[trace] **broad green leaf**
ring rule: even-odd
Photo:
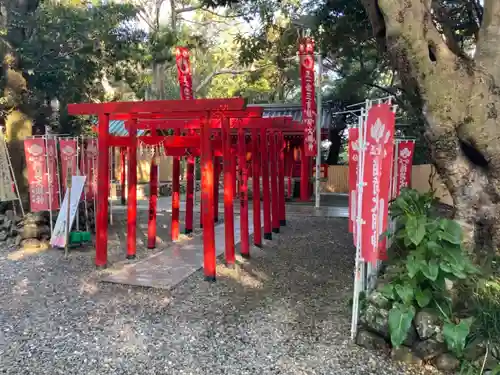
[[[392,284],[384,284],[379,290],[383,296],[392,300],[394,299],[394,288]]]
[[[423,308],[427,306],[430,302],[432,299],[432,293],[430,289],[427,289],[421,290],[420,289],[416,291],[415,296],[417,302],[420,307]]]
[[[436,220],[435,220],[427,223],[426,226],[427,231],[432,232],[434,232],[439,226],[439,222]]]
[[[416,246],[420,244],[425,236],[426,232],[425,226],[426,222],[425,217],[421,217],[417,219],[416,217],[410,217],[407,223],[406,232],[412,243]]]
[[[455,244],[461,244],[462,240],[462,230],[459,224],[456,221],[444,219],[441,222],[441,227],[443,231],[440,233],[440,237],[444,240],[450,243]]]
[[[411,285],[405,284],[399,284],[395,286],[395,288],[396,294],[400,297],[404,304],[409,305],[412,303],[414,296],[414,291]]]
[[[443,247],[436,242],[434,241],[428,241],[427,243],[426,241],[427,248],[431,251],[435,253],[439,253],[442,251]]]
[[[466,273],[473,274],[480,274],[481,272],[481,270],[479,268],[472,264],[470,260],[468,259],[466,259],[464,263],[464,270]]]
[[[453,270],[450,265],[446,262],[445,261],[441,261],[440,263],[440,267],[444,272],[451,273],[453,272]]]
[[[437,278],[439,273],[439,266],[436,259],[431,259],[430,261],[426,263],[421,265],[421,270],[425,277],[430,280],[435,282]]]
[[[416,274],[420,271],[420,263],[414,254],[407,256],[406,267],[408,271],[408,275],[410,278],[414,278]]]
[[[473,322],[473,318],[466,318],[468,319],[463,319],[457,324],[450,322],[445,323],[443,327],[443,335],[448,348],[456,354],[461,355],[464,349],[466,344],[466,340],[469,334],[471,326]]]
[[[413,306],[406,307],[404,306],[396,306],[391,309],[388,316],[389,330],[393,347],[399,347],[404,342],[406,338],[413,319],[415,315],[415,310]]]

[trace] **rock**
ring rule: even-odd
[[[460,366],[460,362],[456,357],[449,353],[443,353],[436,358],[434,362],[436,368],[442,371],[446,371],[449,372],[457,370]]]
[[[389,350],[389,345],[384,338],[374,333],[364,330],[359,330],[356,339],[356,344],[367,349],[372,350]]]
[[[11,226],[12,228],[13,222],[11,219],[6,219],[1,226],[3,226],[1,227],[7,230],[10,230]]]
[[[415,365],[422,365],[423,362],[421,358],[419,358],[415,353],[414,354],[410,348],[403,346],[402,346],[398,348],[393,348],[391,352],[391,357],[394,361]]]
[[[11,237],[15,237],[17,236],[19,231],[18,230],[17,228],[13,226],[13,228],[12,226],[9,232],[9,236]]]
[[[417,356],[425,360],[428,360],[436,357],[444,353],[447,349],[445,344],[434,339],[429,339],[427,340],[418,342],[412,347]]]
[[[1,230],[0,233],[0,241],[6,241],[8,237],[8,232],[5,230]]]
[[[430,338],[442,332],[442,325],[440,320],[438,316],[434,312],[424,309],[417,313],[414,319],[414,323],[419,337],[423,340]]]
[[[19,225],[23,226],[28,225],[37,225],[46,224],[48,223],[48,219],[46,222],[44,218],[38,217],[31,216],[34,214],[28,214],[23,220],[22,222],[17,225]]]
[[[390,309],[391,307],[391,301],[380,292],[378,291],[373,291],[368,297],[368,302],[376,307],[384,309]]]
[[[484,356],[486,352],[486,343],[482,340],[478,339],[474,339],[465,349],[464,354],[464,358],[467,360],[472,362]]]
[[[386,339],[389,339],[390,335],[389,334],[388,319],[389,311],[385,309],[378,308],[373,305],[369,304],[366,309],[364,316],[364,322],[369,330],[379,334]]]
[[[38,249],[42,247],[43,246],[42,242],[36,239],[31,238],[29,239],[25,239],[21,241],[21,244],[24,249]]]
[[[50,229],[48,226],[44,225],[40,225],[28,224],[23,227],[20,231],[21,236],[23,239],[34,238],[39,238],[43,235],[51,234],[50,233]]]
[[[404,342],[402,343],[406,346],[411,347],[417,342],[419,337],[417,332],[414,326],[412,325],[411,325],[406,338]]]

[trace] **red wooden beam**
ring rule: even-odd
[[[242,110],[247,106],[244,98],[231,98],[227,99],[204,99],[182,100],[160,100],[152,101],[120,102],[92,103],[68,104],[68,113],[71,115],[82,115],[122,113],[128,114],[132,113],[136,114],[156,112],[160,113],[177,112],[206,111],[213,111],[218,112]]]
[[[214,113],[210,114],[203,110],[195,110],[197,111],[179,112],[170,112],[164,113],[164,112],[132,114],[112,114],[110,117],[111,120],[129,120],[134,116],[140,120],[149,120],[153,119],[160,120],[174,120],[178,119],[182,120],[203,119],[210,115],[214,117],[221,117],[220,114]],[[233,118],[262,117],[263,111],[263,107],[252,107],[241,110],[227,111],[223,112],[224,116]]]
[[[227,114],[230,119],[230,128],[235,129],[241,127],[248,129],[270,128],[283,130],[288,129],[302,132],[304,128],[296,128],[294,123],[291,117],[278,117],[270,118],[248,117],[245,118],[233,117],[232,114]],[[179,128],[186,129],[199,129],[203,120],[203,119],[198,118],[193,119],[142,119],[138,121],[138,129],[151,129],[155,128],[170,129],[175,129]],[[211,128],[221,128],[221,119],[211,119],[209,122]]]

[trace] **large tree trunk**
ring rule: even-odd
[[[1,68],[0,91],[2,95],[0,102],[1,121],[5,127],[10,153],[15,156],[11,158],[15,175],[23,200],[26,201],[28,192],[24,172],[25,168],[23,142],[24,138],[32,134],[33,119],[36,113],[36,107],[31,103],[27,82],[20,67],[20,62],[16,50],[26,38],[27,28],[19,20],[27,21],[30,14],[35,11],[39,4],[39,0],[7,0],[0,4],[0,29],[8,30],[6,36],[0,36],[0,48]]]
[[[500,105],[500,90],[496,83],[500,81],[500,45],[497,39],[500,35],[500,0],[485,0],[484,19],[474,60],[454,54],[433,23],[430,0],[362,0],[380,45],[389,52],[394,66],[407,87],[414,87],[422,100],[422,109],[427,122],[427,136],[435,165],[450,192],[455,205],[456,217],[464,228],[466,245],[484,260],[482,251],[488,250],[490,254],[498,253],[500,245],[500,132],[498,120]],[[485,243],[484,238],[491,238],[491,243]]]

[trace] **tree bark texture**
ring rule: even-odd
[[[479,258],[484,259],[482,252],[487,251],[490,255],[499,254],[500,242],[500,130],[499,125],[500,95],[500,43],[500,0],[485,0],[484,14],[474,59],[453,51],[449,42],[437,29],[434,23],[431,0],[362,0],[364,6],[372,25],[373,31],[381,48],[388,51],[392,62],[406,87],[412,87],[422,100],[422,110],[427,123],[426,134],[436,168],[446,185],[453,199],[456,211],[455,216],[464,229],[464,242]]]

